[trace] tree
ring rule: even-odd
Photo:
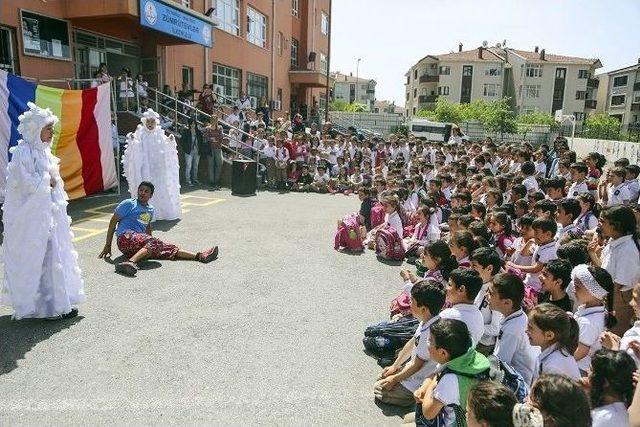
[[[335,100],[329,103],[329,111],[346,111],[346,106],[347,108],[348,104],[346,101],[339,100]]]
[[[515,115],[510,106],[508,98],[505,97],[499,100],[492,101],[489,105],[484,116],[486,120],[483,122],[485,129],[491,132],[500,133],[501,139],[503,139],[505,133],[517,133],[517,125]]]
[[[619,120],[614,117],[610,116],[605,113],[598,113],[591,116],[587,117],[584,123],[584,136],[588,138],[601,139],[607,139],[611,140],[620,138],[621,125]]]
[[[536,125],[541,126],[549,126],[549,130],[554,130],[559,127],[555,119],[551,114],[539,112],[529,112],[518,115],[516,119],[518,129],[518,133],[522,134],[522,138],[526,140],[526,136]]]
[[[351,103],[346,105],[346,107],[344,111],[351,112],[364,112],[368,111],[367,107],[365,104],[355,103]]]

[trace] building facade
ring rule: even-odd
[[[365,105],[368,111],[373,111],[375,99],[375,88],[377,84],[375,80],[361,77],[354,77],[352,74],[346,75],[339,72],[331,73],[331,77],[333,81],[332,100],[344,101],[350,104],[354,102]]]
[[[415,115],[418,109],[432,109],[440,96],[452,103],[468,103],[479,99],[490,101],[508,96],[516,113],[537,112],[553,113],[561,109],[564,114],[574,114],[579,121],[596,108],[597,79],[592,78],[596,69],[602,66],[599,60],[546,54],[545,50],[536,48],[530,52],[499,46],[491,47],[481,46],[476,49],[464,51],[460,44],[457,52],[441,55],[429,55],[424,57],[405,74],[406,116]]]
[[[608,115],[615,117],[620,121],[623,126],[633,125],[640,126],[640,59],[638,59],[638,63],[624,68],[612,71],[602,75],[598,76],[601,88],[598,93],[598,104],[603,106],[601,111],[606,111]]]
[[[61,79],[90,79],[100,63],[106,63],[110,73],[115,77],[124,66],[135,75],[140,71],[151,86],[162,88],[165,84],[175,91],[201,88],[204,83],[213,83],[219,93],[233,99],[244,91],[257,103],[263,97],[278,111],[305,109],[319,104],[326,93],[328,79],[331,0],[111,0],[107,1],[63,0],[44,2],[40,0],[5,0],[0,3],[0,68],[38,80]]]

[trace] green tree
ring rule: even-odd
[[[329,111],[346,111],[346,108],[349,104],[347,102],[340,100],[335,100],[329,103]]]
[[[551,114],[539,112],[529,112],[518,115],[516,119],[517,123],[518,131],[522,136],[523,139],[526,139],[526,135],[533,129],[535,125],[545,126],[549,126],[549,130],[554,130],[558,128],[558,125],[554,118]]]
[[[502,140],[505,133],[517,133],[517,124],[515,115],[510,106],[508,98],[505,97],[499,100],[492,101],[489,105],[486,111],[484,125],[485,129],[491,132],[499,133]]]
[[[365,104],[355,103],[351,103],[346,105],[346,107],[344,111],[351,112],[364,112],[368,111],[367,107]]]
[[[587,117],[584,123],[584,130],[583,135],[588,138],[614,140],[620,138],[621,125],[619,120],[604,113],[598,113],[591,116]]]

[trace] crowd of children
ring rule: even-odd
[[[327,177],[323,191],[356,191],[362,203],[359,211],[338,221],[335,248],[344,252],[374,249],[378,257],[416,265],[400,271],[403,285],[390,305],[389,319],[367,328],[363,342],[367,350],[376,357],[383,369],[373,388],[376,401],[409,409],[404,422],[421,426],[590,426],[624,426],[640,422],[640,393],[635,393],[634,373],[640,366],[640,322],[632,323],[640,312],[639,166],[619,158],[610,166],[598,152],[579,160],[563,137],[556,138],[552,147],[523,144],[497,144],[492,141],[433,143],[393,135],[388,141],[331,140],[312,147],[313,157],[319,150],[333,153],[326,170],[319,159],[304,164],[305,172]]]

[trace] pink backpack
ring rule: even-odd
[[[356,214],[353,214],[344,218],[336,230],[334,238],[334,247],[337,251],[341,248],[351,251],[360,251],[364,250],[364,245],[359,230],[360,225]]]
[[[385,222],[385,214],[384,209],[381,203],[375,202],[371,209],[370,220],[371,224],[371,228],[375,228]]]
[[[375,239],[376,247],[376,254],[385,259],[397,261],[403,260],[405,256],[405,252],[403,247],[401,238],[398,235],[391,227],[384,227],[377,231]]]

